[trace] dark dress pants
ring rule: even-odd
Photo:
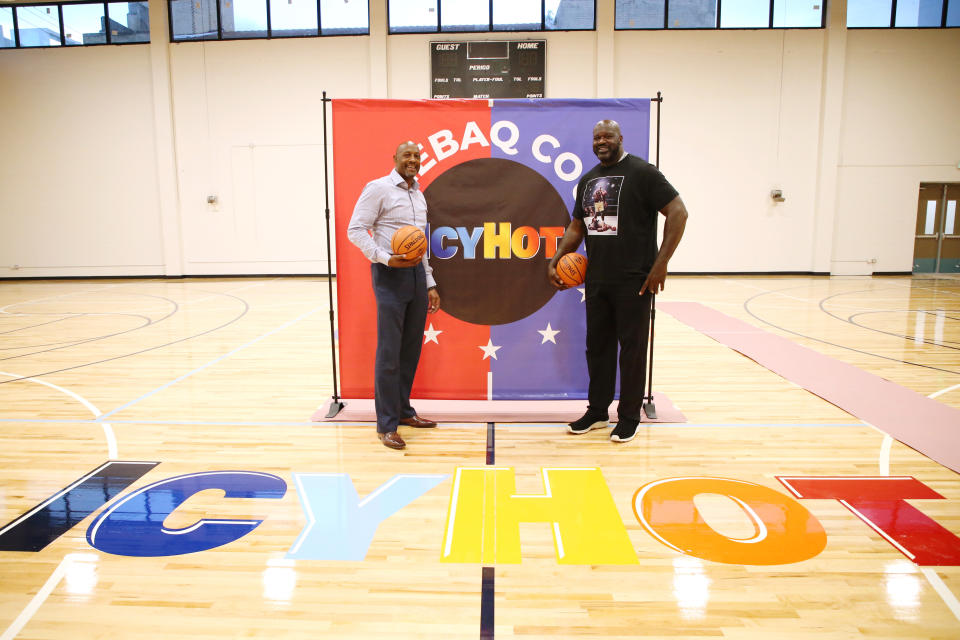
[[[399,420],[416,415],[410,403],[410,395],[421,351],[428,304],[427,298],[425,270],[422,264],[407,268],[392,268],[379,263],[371,263],[372,282],[377,304],[377,343],[375,365],[375,406],[377,417],[377,431],[383,433],[396,431]]]
[[[586,330],[586,356],[590,380],[588,394],[589,412],[606,416],[615,394],[618,344],[619,349],[620,384],[619,417],[640,420],[645,390],[651,295],[649,291],[640,296],[639,292],[643,279],[618,282],[591,283],[587,285],[585,301],[587,325]]]

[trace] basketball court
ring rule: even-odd
[[[0,638],[705,638],[959,638],[960,632],[960,477],[954,461],[960,450],[960,374],[960,279],[919,277],[672,276],[658,302],[653,385],[677,420],[643,424],[632,442],[612,444],[608,430],[570,436],[555,409],[509,422],[490,405],[470,421],[444,422],[435,430],[400,429],[408,449],[391,451],[377,440],[373,423],[311,418],[333,395],[327,280],[318,277],[5,281],[0,294]],[[688,303],[724,325],[697,322]],[[799,362],[813,362],[812,376],[799,371]]]

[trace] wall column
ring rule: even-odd
[[[833,255],[836,226],[838,187],[838,175],[841,158],[840,148],[843,120],[843,107],[847,34],[846,23],[846,0],[836,0],[828,3],[827,8],[829,12],[825,36],[821,88],[820,119],[816,186],[812,270],[816,272],[833,272]]]
[[[597,63],[596,78],[596,98],[607,98],[614,97],[614,60],[615,56],[614,37],[615,13],[614,2],[596,2],[596,59]]]
[[[167,7],[168,3],[164,1],[149,2],[150,34],[150,55],[152,78],[154,137],[162,248],[165,276],[183,276],[183,243],[181,230],[179,186],[177,179],[177,166],[171,85],[169,21]]]
[[[370,98],[390,98],[388,78],[387,33],[387,15],[386,2],[371,2],[369,6],[370,52]]]

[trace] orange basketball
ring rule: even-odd
[[[407,254],[407,259],[415,259],[420,257],[426,252],[427,244],[426,237],[423,231],[419,228],[413,225],[410,225],[399,228],[394,234],[392,238],[392,254]]]
[[[578,253],[572,252],[563,255],[559,260],[556,267],[557,274],[566,285],[571,287],[582,284],[584,280],[587,267],[587,258]]]

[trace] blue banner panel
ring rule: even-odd
[[[491,157],[509,159],[536,170],[551,184],[563,200],[569,213],[573,207],[576,187],[580,177],[598,163],[592,149],[593,126],[602,119],[613,119],[620,124],[624,139],[623,146],[627,152],[648,159],[651,104],[649,99],[576,100],[548,100],[499,100],[494,102],[490,129],[500,131],[499,138],[513,143],[492,146]],[[513,323],[491,326],[491,344],[501,346],[491,364],[493,399],[586,399],[588,382],[585,354],[585,315],[582,287],[557,293],[535,313]],[[546,261],[540,277],[546,280]]]

